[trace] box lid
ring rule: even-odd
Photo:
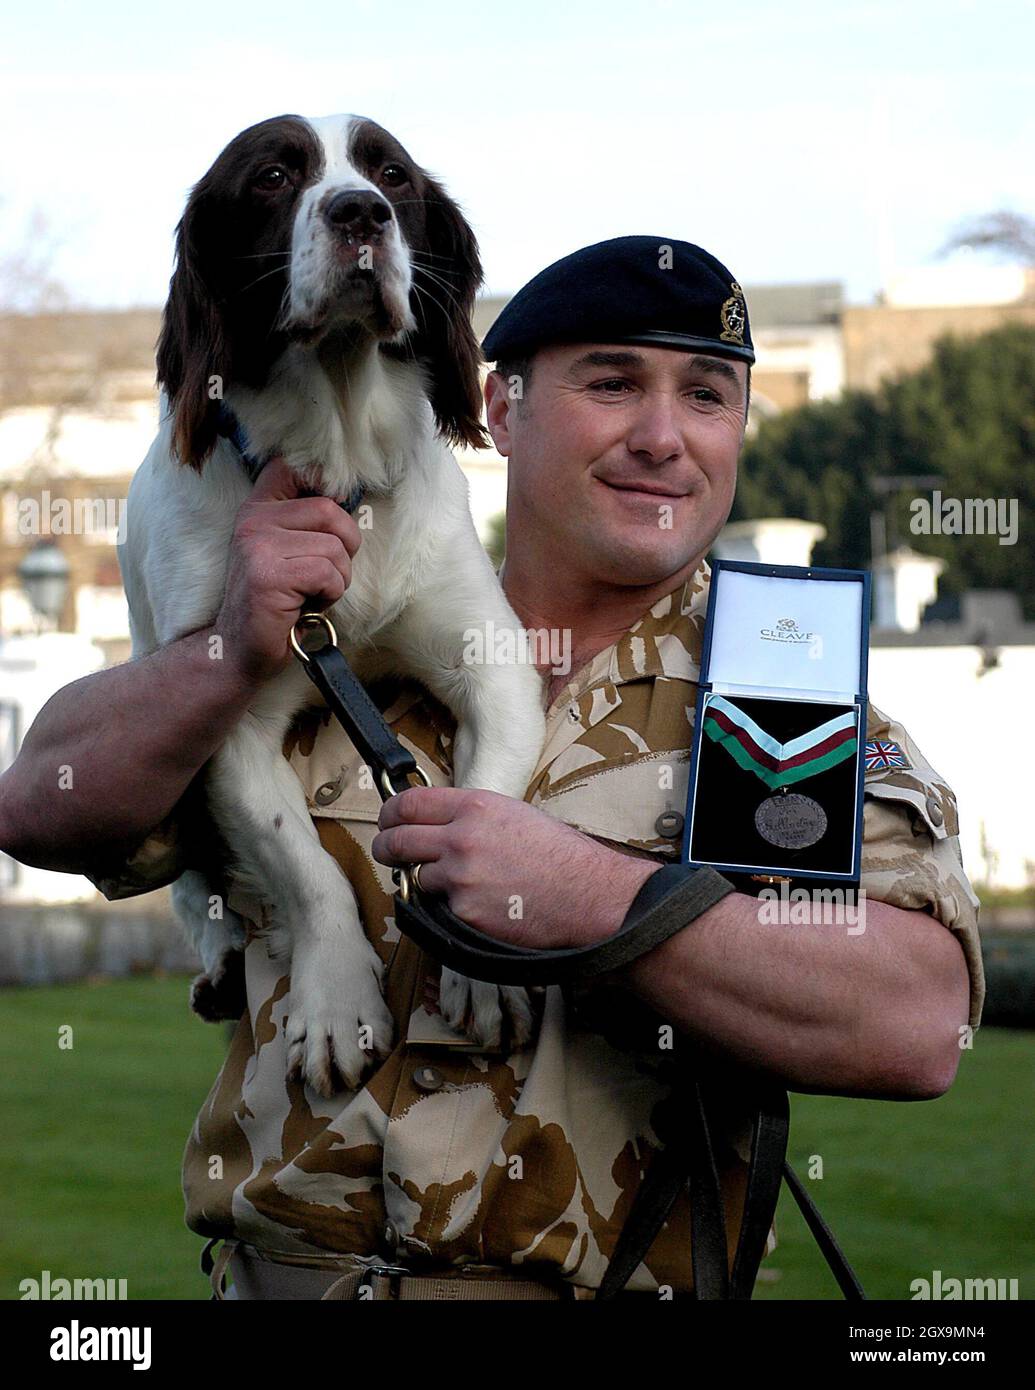
[[[714,560],[712,568],[705,646],[702,656],[701,681],[720,693],[745,694],[852,704],[866,695],[870,576],[867,571],[770,565]]]

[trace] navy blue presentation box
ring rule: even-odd
[[[711,865],[729,877],[740,890],[757,894],[767,884],[858,886],[861,856],[870,588],[870,574],[864,571],[713,560],[700,674],[682,852],[683,861],[694,866]]]

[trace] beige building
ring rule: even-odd
[[[936,340],[949,334],[964,338],[976,336],[1012,322],[1035,326],[1035,271],[1014,267],[970,267],[963,271],[934,265],[894,278],[879,302],[873,305],[845,307],[842,318],[845,388],[874,390],[885,377],[896,377],[923,367],[930,358]]]
[[[745,287],[756,359],[752,372],[752,414],[758,419],[819,400],[834,398],[842,391],[844,375],[840,325],[844,306],[843,286],[835,281],[797,284]]]

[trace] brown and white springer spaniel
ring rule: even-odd
[[[222,600],[236,514],[253,486],[235,439],[253,461],[279,452],[308,488],[340,499],[360,492],[370,510],[348,590],[329,611],[346,657],[363,680],[392,670],[416,677],[457,716],[453,783],[522,797],[544,736],[540,680],[532,664],[465,663],[464,630],[519,629],[472,523],[466,482],[445,441],[481,446],[479,350],[469,318],[481,271],[475,237],[454,202],[389,133],[367,118],[282,116],[238,134],[194,188],[177,232],[177,259],[158,348],[158,379],[164,389],[160,432],[129,488],[127,540],[119,555],[130,609],[134,657],[147,653],[214,622]],[[262,899],[271,953],[290,962],[289,1066],[322,1094],[358,1085],[366,1065],[392,1046],[392,1021],[380,991],[380,959],[363,934],[354,893],[316,836],[300,782],[281,753],[284,735],[299,709],[323,700],[297,663],[267,684],[206,768],[207,808],[230,852],[232,881]],[[443,970],[441,1005],[447,1020],[487,1046],[496,1043],[505,1009],[517,1040],[527,1038],[531,1015],[524,991],[474,983]],[[193,868],[173,885],[174,904],[199,951],[209,984],[219,984],[229,951],[243,947],[243,923],[227,910],[221,921],[210,921],[209,902],[218,887]]]

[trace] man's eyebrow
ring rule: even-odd
[[[695,355],[687,364],[687,371],[721,376],[740,387],[740,379],[734,367],[727,361],[709,356]]]
[[[585,367],[643,367],[646,359],[638,352],[627,350],[613,350],[595,349],[584,354],[571,363],[569,370],[573,372]]]
[[[646,364],[645,358],[637,351],[613,349],[594,349],[577,358],[568,369],[573,374],[584,368],[608,367],[615,368],[643,368]],[[741,385],[739,376],[731,363],[722,359],[696,353],[685,362],[684,370],[687,375],[699,374],[720,376],[740,389]]]

